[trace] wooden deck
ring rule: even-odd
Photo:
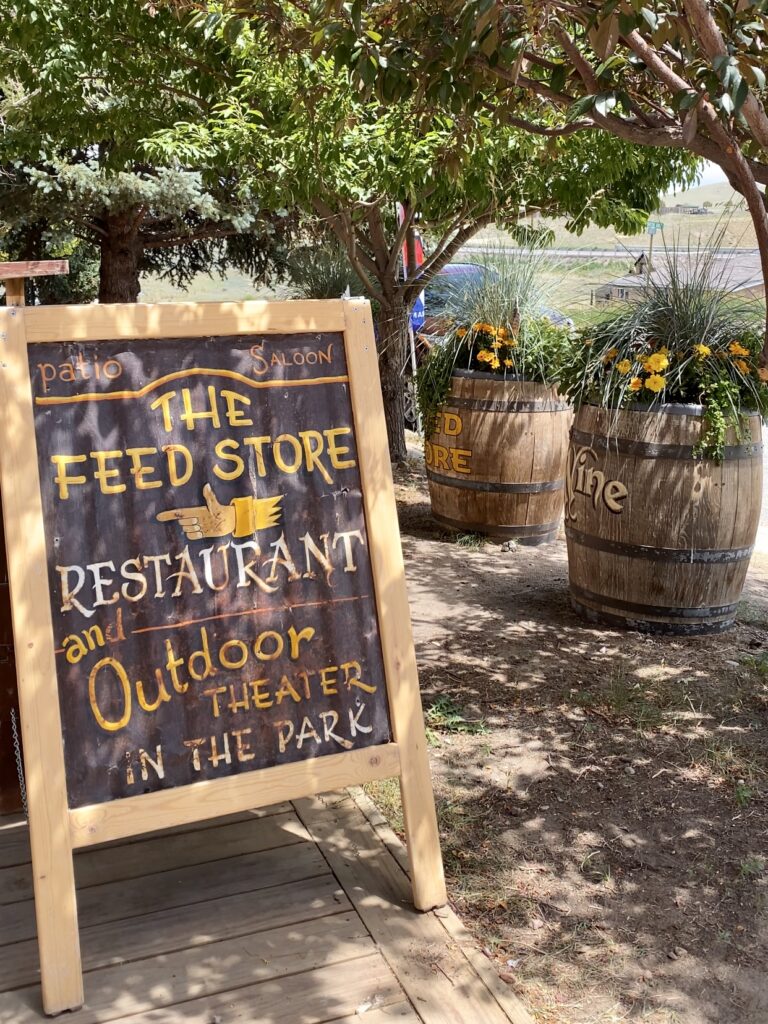
[[[410,908],[403,847],[362,793],[310,799],[80,852],[75,859],[87,1006],[59,1019],[66,1024],[118,1021],[122,1024],[391,1024],[534,1024],[448,908],[424,915]],[[27,826],[10,823],[0,829],[0,1024],[29,1024],[47,1019],[41,1011]]]

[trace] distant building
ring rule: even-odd
[[[692,204],[676,204],[662,207],[659,212],[663,214],[705,215],[717,212],[705,206],[700,206]]]
[[[764,299],[766,292],[758,251],[730,253],[725,251],[715,256],[710,267],[710,285],[712,289],[726,291],[744,298]],[[639,300],[649,281],[652,286],[663,287],[669,276],[668,263],[665,255],[655,260],[649,277],[647,263],[647,254],[643,253],[634,262],[627,275],[614,279],[594,290],[595,303],[603,303]],[[683,279],[696,270],[695,261],[680,253],[677,257],[677,270]]]

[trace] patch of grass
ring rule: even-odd
[[[368,797],[375,803],[381,812],[387,819],[390,825],[395,832],[402,835],[404,831],[404,820],[401,799],[399,780],[394,778],[364,784],[363,788]]]
[[[753,855],[749,855],[741,863],[739,872],[739,876],[746,879],[756,877],[762,875],[766,870],[766,858],[761,856]]]
[[[741,786],[742,792],[741,800],[737,792],[737,802],[744,800],[749,801],[753,794],[747,783],[753,782],[767,773],[751,751],[730,741],[726,741],[715,738],[709,742],[698,757],[694,757],[694,764],[704,765],[713,775],[723,780],[736,780],[737,791]]]
[[[441,695],[428,705],[425,711],[425,718],[428,729],[451,733],[481,734],[487,731],[487,727],[483,719],[474,721],[465,718],[462,710],[449,696]]]
[[[760,655],[752,656],[746,656],[741,659],[741,663],[755,672],[764,679],[768,679],[768,653],[761,653]]]
[[[748,806],[755,794],[755,791],[749,786],[744,783],[738,782],[735,787],[735,798],[738,805],[743,808]]]
[[[477,550],[485,546],[486,539],[483,535],[475,533],[461,533],[456,538],[455,543],[459,546],[471,550]]]

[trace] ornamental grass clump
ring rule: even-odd
[[[454,370],[470,370],[497,375],[500,379],[527,380],[552,385],[557,381],[563,361],[569,351],[571,328],[569,322],[550,309],[550,299],[563,277],[562,271],[543,246],[533,245],[510,250],[494,250],[476,260],[480,272],[467,283],[451,288],[446,309],[446,329],[444,339],[433,346],[417,377],[418,397],[426,432],[430,433],[436,412],[446,399]]]
[[[656,272],[642,290],[638,300],[621,306],[575,336],[559,384],[576,405],[591,404],[611,409],[659,409],[670,402],[703,406],[703,429],[695,454],[721,460],[728,429],[732,428],[740,441],[744,435],[742,416],[748,411],[768,416],[768,369],[759,363],[763,344],[764,306],[758,301],[738,297],[741,281],[729,255],[719,246],[720,236],[712,246],[691,249],[665,248]]]

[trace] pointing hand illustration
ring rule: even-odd
[[[239,537],[250,536],[258,530],[278,525],[281,513],[281,495],[260,499],[248,496],[234,499],[229,505],[221,505],[210,484],[205,484],[202,493],[206,505],[168,510],[159,513],[156,518],[160,522],[177,522],[189,540],[230,536]]]

